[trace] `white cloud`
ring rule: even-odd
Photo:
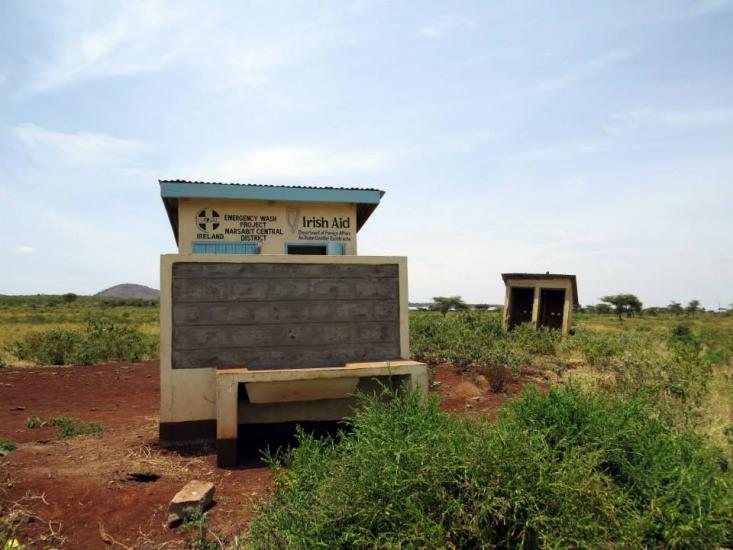
[[[100,3],[86,3],[82,0],[68,0],[70,4],[66,18],[55,17],[48,22],[58,35],[53,53],[36,68],[37,77],[30,83],[30,93],[41,93],[88,79],[130,75],[182,67],[193,72],[192,84],[216,90],[229,90],[266,84],[273,69],[300,59],[321,48],[345,38],[345,34],[330,28],[330,20],[315,9],[309,9],[300,14],[292,13],[290,18],[278,19],[276,25],[261,25],[260,10],[274,17],[276,9],[268,10],[268,4],[247,6],[245,18],[235,16],[242,6],[233,5],[226,9],[188,0],[181,0],[173,4],[159,0],[130,0]]]
[[[686,14],[691,16],[712,14],[733,9],[733,0],[699,0],[692,3],[692,4]]]
[[[34,124],[24,124],[15,127],[14,131],[17,137],[37,160],[44,162],[57,162],[76,166],[80,165],[103,164],[130,160],[145,151],[147,147],[141,142],[113,137],[108,135],[88,132],[68,133],[50,130]]]
[[[419,31],[422,36],[428,39],[434,39],[439,38],[449,33],[462,29],[471,28],[476,25],[476,21],[468,18],[452,17],[442,17],[421,26]]]
[[[517,162],[530,161],[553,160],[569,160],[593,153],[598,150],[597,146],[592,143],[575,142],[535,148],[511,156],[510,160]]]
[[[547,79],[541,82],[534,88],[533,93],[539,93],[554,92],[571,86],[583,81],[588,80],[604,70],[608,66],[628,59],[632,57],[632,53],[627,51],[611,51],[569,68],[564,72],[553,78]]]
[[[609,123],[604,126],[605,130],[612,133],[636,130],[647,127],[656,127],[685,128],[715,126],[721,126],[733,124],[733,109],[716,109],[681,111],[670,111],[666,112],[645,108],[626,112],[612,114],[609,118]]]
[[[167,65],[175,56],[181,45],[187,43],[189,34],[173,31],[191,15],[186,3],[177,3],[175,7],[153,0],[121,2],[116,5],[104,4],[103,13],[97,13],[102,21],[80,21],[70,16],[66,19],[65,38],[57,42],[54,57],[42,67],[31,87],[31,92],[40,92],[63,86],[72,82],[94,77],[126,75],[158,70]],[[73,3],[67,8],[72,12],[93,12],[94,5],[81,6]],[[92,30],[85,30],[84,24],[88,25]]]
[[[219,179],[221,181],[233,181],[248,182],[253,178],[292,178],[337,176],[377,171],[384,166],[388,159],[383,153],[372,151],[337,151],[320,148],[299,147],[256,149],[239,154],[232,153],[207,159],[197,165],[183,169],[187,178]]]
[[[18,246],[12,250],[13,255],[18,256],[29,256],[35,254],[36,250],[32,247],[23,245],[24,246]]]

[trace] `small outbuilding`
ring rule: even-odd
[[[239,441],[245,442],[249,425],[340,419],[352,413],[356,392],[378,391],[385,385],[397,388],[409,387],[427,393],[427,366],[410,360],[406,257],[357,256],[357,233],[376,208],[384,193],[376,189],[246,185],[166,180],[160,182],[161,195],[178,248],[178,253],[161,255],[160,444],[170,446],[216,440],[220,466],[236,465]]]
[[[510,329],[524,323],[531,323],[536,327],[544,326],[560,330],[564,334],[568,334],[570,327],[573,308],[578,302],[576,276],[565,274],[552,274],[548,272],[543,274],[529,273],[503,273],[502,278],[506,287],[503,319],[505,327]]]

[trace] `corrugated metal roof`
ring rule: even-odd
[[[254,184],[249,183],[221,182],[195,181],[180,179],[159,179],[159,184],[168,183],[197,184],[206,185],[227,185],[247,187],[281,188],[304,189],[334,190],[363,191],[375,191],[384,194],[383,190],[372,188],[346,187],[322,186],[310,186],[288,185]]]

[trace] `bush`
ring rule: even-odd
[[[83,337],[78,331],[57,328],[42,332],[32,333],[23,339],[13,342],[10,349],[19,360],[31,360],[39,364],[52,365],[61,365],[73,362],[76,351]]]
[[[433,364],[445,362],[460,366],[473,364],[484,365],[502,365],[516,372],[531,362],[533,355],[554,355],[561,340],[561,332],[544,327],[537,330],[529,323],[507,332],[503,329],[500,315],[494,312],[468,310],[459,313],[449,314],[445,317],[433,314],[420,314],[411,316],[410,329],[410,344],[413,357],[417,360]]]
[[[699,336],[684,328],[679,331],[677,327],[672,329],[667,341],[666,349],[659,350],[637,347],[629,347],[624,353],[610,361],[609,368],[614,378],[614,385],[609,389],[627,396],[645,398],[651,400],[659,411],[674,416],[683,423],[699,420],[699,410],[708,394],[708,387],[713,371],[713,364]]]
[[[275,489],[259,504],[246,536],[251,548],[324,548],[653,547],[715,547],[730,544],[733,512],[733,480],[723,457],[690,432],[679,430],[654,415],[642,400],[597,397],[570,386],[543,395],[534,389],[508,405],[495,423],[472,420],[440,412],[434,399],[424,404],[416,395],[362,398],[360,408],[338,439],[319,440],[299,430],[299,447],[269,459],[275,470]]]
[[[155,354],[157,342],[152,340],[133,327],[123,324],[116,324],[110,321],[102,319],[92,319],[88,323],[84,339],[80,342],[73,361],[78,364],[90,364],[99,362],[120,361],[137,361]]]
[[[84,332],[58,328],[42,332],[33,333],[20,340],[14,341],[9,350],[20,360],[30,360],[44,365],[85,364],[114,361],[136,361],[155,356],[157,352],[157,338],[146,335],[128,324],[116,323],[104,318],[91,318]]]
[[[499,364],[479,368],[478,371],[486,378],[493,393],[499,393],[503,391],[506,385],[512,381],[512,373],[510,369],[503,365]]]
[[[582,353],[587,363],[592,366],[599,367],[607,366],[613,358],[619,356],[628,347],[629,343],[628,338],[621,334],[612,334],[596,333],[586,330],[578,330],[568,344],[571,349],[576,349]]]

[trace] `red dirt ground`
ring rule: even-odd
[[[254,458],[235,469],[218,469],[213,449],[187,454],[160,448],[157,444],[159,390],[158,361],[144,363],[62,367],[42,367],[6,368],[0,370],[0,435],[18,444],[19,448],[0,460],[0,519],[12,515],[22,519],[17,537],[30,548],[60,548],[89,549],[119,547],[138,548],[181,548],[184,540],[195,535],[180,528],[170,530],[163,527],[168,501],[188,480],[195,479],[211,481],[216,485],[215,506],[211,509],[208,525],[217,532],[232,535],[243,532],[251,512],[252,500],[267,491],[271,481],[270,469]],[[511,383],[504,394],[491,394],[484,380],[469,371],[446,365],[436,367],[434,389],[441,397],[442,409],[450,411],[493,415],[509,396],[519,390],[521,384]],[[25,424],[31,415],[46,419],[55,416],[101,421],[104,427],[103,435],[59,439],[53,427],[30,429]],[[155,481],[143,483],[128,480],[129,473],[154,473],[161,477]]]

